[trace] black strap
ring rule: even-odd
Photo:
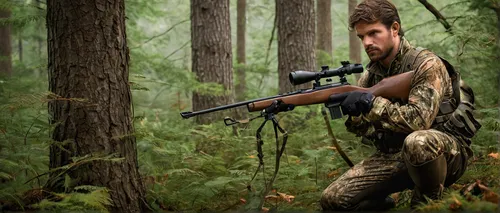
[[[460,75],[448,61],[443,58],[439,56],[438,56],[444,64],[447,70],[452,82],[452,86],[453,94],[451,99],[450,100],[451,104],[455,106],[453,107],[456,108],[461,101],[460,94]]]
[[[247,190],[251,190],[251,183],[254,179],[261,168],[263,174],[265,187],[260,194],[261,200],[259,206],[259,210],[264,203],[264,198],[271,190],[279,170],[280,162],[282,156],[285,150],[286,145],[287,141],[288,135],[287,131],[280,126],[278,121],[275,116],[279,112],[284,110],[282,109],[290,110],[289,106],[282,106],[280,102],[276,102],[271,106],[264,110],[262,115],[265,119],[263,123],[259,127],[256,132],[257,148],[259,161],[259,165],[250,182],[247,186]],[[276,145],[276,155],[275,170],[273,175],[269,181],[266,180],[264,162],[263,158],[264,156],[262,148],[263,142],[261,135],[261,132],[267,121],[271,121],[273,123],[273,127],[275,135]],[[278,131],[282,134],[283,140],[280,148],[279,143]]]

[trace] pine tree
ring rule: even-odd
[[[49,89],[53,94],[49,103],[50,124],[56,125],[51,135],[54,142],[50,148],[50,168],[55,169],[70,165],[79,159],[94,159],[84,164],[64,170],[79,185],[103,186],[109,188],[113,206],[109,209],[115,212],[140,212],[144,200],[145,190],[138,171],[136,143],[132,121],[131,96],[128,79],[129,71],[128,67],[129,57],[125,25],[124,0],[48,0],[47,7]],[[49,187],[56,191],[63,190],[60,170],[51,174]]]
[[[203,83],[208,82],[212,82],[222,84],[227,92],[233,92],[232,57],[229,4],[229,0],[191,0],[191,28],[192,50],[192,70],[196,75],[199,81]],[[193,95],[193,111],[201,110],[233,102],[233,94],[211,95],[201,94],[196,91]],[[198,123],[206,124],[217,118],[217,113],[195,117]]]
[[[311,84],[307,83],[297,86],[293,86],[289,81],[289,73],[298,70],[304,70],[315,71],[315,56],[315,23],[314,0],[276,0],[276,9],[278,33],[278,62],[279,84],[279,93],[289,92],[301,88],[310,88]]]

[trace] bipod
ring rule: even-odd
[[[293,110],[294,106],[293,105],[283,104],[280,99],[276,101],[274,101],[272,105],[262,111],[260,117],[264,117],[264,121],[259,127],[256,132],[257,152],[258,150],[259,165],[252,178],[249,182],[252,182],[261,168],[263,173],[265,188],[262,192],[260,196],[261,197],[259,207],[259,211],[263,205],[265,200],[265,196],[270,192],[274,181],[277,175],[279,170],[280,160],[285,150],[288,135],[287,131],[280,126],[278,121],[275,115],[280,112]],[[264,144],[261,136],[261,132],[263,128],[268,121],[272,121],[275,135],[276,145],[276,155],[275,170],[273,175],[271,179],[267,182],[265,175],[265,169],[263,157],[264,157],[262,146]],[[279,143],[278,130],[282,135],[282,141],[281,148]],[[251,191],[251,186],[249,183],[247,187]]]

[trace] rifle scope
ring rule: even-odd
[[[305,83],[313,80],[318,81],[322,78],[330,77],[334,76],[338,76],[342,77],[347,74],[348,75],[354,73],[363,73],[363,66],[360,64],[351,64],[346,61],[342,61],[342,66],[332,70],[325,69],[319,72],[309,71],[294,71],[289,74],[289,80],[293,85],[297,85]]]

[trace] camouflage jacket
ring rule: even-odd
[[[444,100],[451,97],[453,93],[451,80],[444,64],[438,56],[428,50],[423,50],[416,59],[415,64],[415,73],[411,81],[411,88],[408,101],[398,100],[389,100],[382,97],[376,97],[373,103],[373,107],[368,114],[356,117],[350,116],[346,122],[347,130],[361,136],[365,136],[368,138],[376,138],[379,130],[409,134],[414,131],[432,128],[433,122],[439,111],[440,103]],[[407,54],[412,47],[408,41],[402,36],[398,53],[388,69],[384,68],[379,62],[371,62],[366,66],[367,71],[363,73],[357,84],[363,87],[370,87],[379,82],[384,78],[406,72],[411,70],[407,67],[402,67],[405,54]]]

